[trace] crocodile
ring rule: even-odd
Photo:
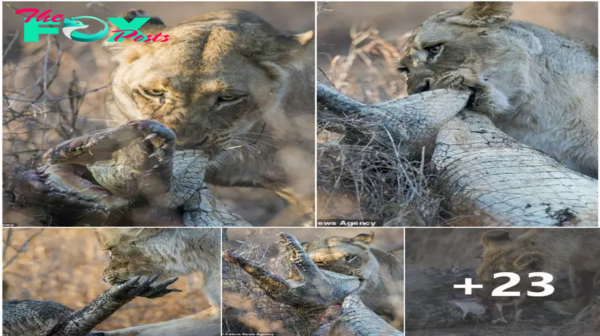
[[[172,130],[158,122],[149,120],[134,120],[117,127],[96,131],[61,143],[45,151],[32,163],[33,169],[19,172],[13,179],[14,193],[29,204],[41,207],[53,217],[53,225],[69,226],[74,225],[98,226],[103,225],[138,226],[142,225],[211,226],[251,226],[245,220],[212,195],[204,180],[206,170],[211,165],[208,155],[203,151],[194,149],[176,150],[176,135]]]
[[[317,89],[317,100],[331,113],[345,121],[348,133],[360,134],[352,128],[367,128],[374,137],[379,138],[378,143],[397,144],[405,144],[409,156],[422,157],[424,148],[437,174],[437,179],[447,194],[447,201],[451,204],[456,201],[469,204],[481,226],[541,226],[598,226],[597,180],[568,169],[553,158],[515,140],[494,126],[488,117],[470,111],[467,106],[470,98],[470,92],[443,89],[424,92],[377,104],[364,104],[344,95],[338,91],[318,82]]]
[[[280,233],[280,242],[285,248],[287,256],[295,276],[289,279],[284,279],[268,271],[258,264],[250,261],[231,251],[224,251],[223,256],[226,261],[243,269],[271,300],[292,307],[295,315],[301,317],[301,323],[305,324],[309,334],[315,336],[327,335],[331,336],[354,335],[383,335],[402,336],[402,332],[390,326],[387,322],[365,306],[360,299],[359,293],[361,286],[361,281],[356,277],[336,273],[320,269],[313,262],[295,237],[287,233]]]
[[[159,275],[155,275],[140,282],[140,276],[134,277],[123,283],[115,285],[100,295],[84,307],[76,311],[59,303],[51,301],[17,300],[3,302],[3,335],[12,336],[20,336],[24,335],[33,336],[104,336],[104,332],[92,332],[93,328],[109,317],[123,306],[138,296],[152,299],[161,297],[173,292],[180,292],[180,290],[167,288],[179,278],[170,279],[154,284]]]

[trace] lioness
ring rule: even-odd
[[[159,274],[165,277],[170,277],[189,274],[195,272],[202,272],[204,279],[204,291],[210,303],[211,307],[197,314],[176,320],[106,332],[106,335],[139,336],[194,336],[198,335],[215,336],[220,334],[220,308],[221,294],[220,245],[221,233],[219,229],[200,228],[190,229],[147,229],[97,229],[98,236],[103,245],[110,253],[110,261],[103,273],[104,280],[110,284],[121,283],[134,276],[150,276],[154,274]]]
[[[367,234],[360,234],[352,238],[336,236],[329,237],[308,243],[303,243],[302,246],[318,267],[329,271],[358,277],[361,282],[361,289],[360,296],[365,305],[379,315],[390,321],[393,326],[397,328],[401,327],[403,320],[403,268],[402,257],[397,254],[388,253],[368,246],[374,241],[374,231]]]
[[[207,182],[220,185],[262,187],[273,189],[305,213],[313,212],[314,181],[305,172],[314,170],[314,52],[312,31],[297,35],[281,32],[253,13],[240,10],[225,10],[206,14],[169,28],[159,18],[153,17],[139,29],[143,34],[169,36],[166,42],[135,42],[131,39],[115,42],[105,41],[104,45],[118,65],[112,76],[106,97],[107,111],[128,119],[153,119],[173,129],[177,136],[177,147],[181,149],[201,149],[211,154],[214,168],[207,175]],[[140,10],[131,10],[121,15],[127,20],[151,16]]]
[[[575,314],[589,304],[594,295],[594,275],[600,271],[600,229],[532,229],[512,240],[507,230],[494,230],[486,232],[482,235],[481,241],[484,247],[483,259],[477,270],[477,274],[483,286],[484,297],[496,301],[507,301],[504,297],[491,297],[491,292],[500,285],[506,283],[506,278],[500,278],[494,279],[494,274],[500,272],[511,272],[520,275],[520,282],[515,286],[507,290],[521,292],[522,296],[516,299],[508,298],[507,303],[511,301],[516,304],[524,299],[526,291],[540,292],[542,288],[531,285],[532,281],[539,282],[540,277],[529,278],[529,273],[536,272],[546,272],[551,274],[556,271],[570,268],[571,283],[573,287],[574,298],[561,302],[546,302],[547,307],[556,312],[564,314]]]
[[[409,38],[400,61],[400,70],[406,72],[408,77],[407,85],[409,94],[439,88],[470,89],[473,93],[469,107],[475,111],[487,114],[497,127],[509,135],[534,148],[551,155],[570,168],[597,179],[598,106],[597,101],[598,61],[597,48],[536,25],[509,19],[512,13],[512,2],[475,2],[465,9],[440,12],[430,17],[417,28]]]

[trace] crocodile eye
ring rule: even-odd
[[[346,263],[347,262],[351,262],[355,260],[356,258],[356,256],[354,255],[347,255],[349,256],[345,256]]]
[[[164,95],[164,91],[163,90],[155,89],[145,89],[144,92],[146,95],[154,97],[160,97]]]

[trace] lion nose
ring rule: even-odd
[[[416,86],[411,94],[416,94],[431,90],[431,82],[432,82],[431,78],[426,78],[424,81]]]

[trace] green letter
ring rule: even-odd
[[[40,24],[47,25],[59,25],[61,22],[51,22],[53,21],[46,22],[34,20],[29,21],[24,23],[24,42],[39,42],[39,34],[58,34],[59,31],[57,27],[40,27]]]

